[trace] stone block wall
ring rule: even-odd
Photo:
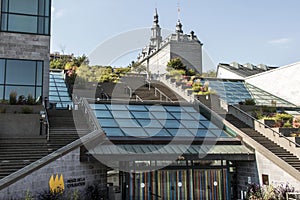
[[[107,187],[106,182],[106,167],[100,163],[96,162],[80,162],[80,150],[79,148],[75,150],[43,167],[6,188],[0,191],[0,199],[24,199],[25,195],[28,191],[36,198],[42,193],[49,190],[49,181],[51,176],[54,175],[54,178],[57,174],[59,177],[63,174],[65,189],[65,193],[70,194],[77,190],[81,196],[85,194],[87,187],[97,184],[100,189],[101,187],[102,195],[106,195],[106,191]]]
[[[20,59],[33,60],[40,60],[44,61],[43,92],[43,97],[48,96],[49,90],[49,76],[50,42],[50,36],[30,34],[13,33],[5,32],[0,32],[0,58]]]
[[[178,57],[180,57],[184,64],[189,67],[194,67],[192,68],[196,69],[197,73],[202,73],[202,46],[201,44],[197,42],[177,41],[171,41],[170,43],[171,59]]]

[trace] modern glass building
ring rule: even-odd
[[[51,0],[1,0],[0,3],[0,99],[8,99],[11,92],[17,92],[17,96],[23,95],[26,97],[31,94],[34,98],[44,97],[48,97],[49,77],[50,34],[51,8]]]
[[[112,169],[119,169],[117,176],[118,181],[115,185],[121,189],[122,199],[139,200],[147,199],[151,200],[162,199],[170,200],[174,199],[237,199],[237,176],[236,163],[245,161],[254,160],[254,152],[243,145],[239,139],[222,124],[211,122],[208,113],[197,110],[197,105],[185,104],[178,105],[170,104],[161,105],[139,104],[126,105],[121,103],[102,103],[90,105],[105,135],[101,143],[91,148],[87,153]]]

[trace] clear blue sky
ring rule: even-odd
[[[242,63],[251,62],[249,63],[258,64],[262,63],[273,66],[280,66],[300,61],[300,11],[300,0],[289,0],[285,1],[279,0],[203,0],[155,0],[52,0],[52,29],[51,52],[64,50],[65,53],[73,53],[77,55],[85,54],[88,55],[101,43],[118,34],[138,28],[152,27],[154,9],[157,7],[160,19],[160,26],[166,29],[175,30],[175,26],[178,14],[177,13],[178,2],[180,2],[181,12],[181,20],[184,32],[189,33],[192,29],[204,45],[204,49],[216,65],[221,62],[228,63],[235,61]]]

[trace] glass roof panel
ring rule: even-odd
[[[106,135],[110,137],[121,136],[125,136],[121,129],[119,128],[103,128],[103,130],[106,134]]]
[[[169,137],[171,136],[169,132],[167,131],[165,130],[167,129],[152,128],[145,128],[145,130],[151,138],[152,137],[154,136],[157,137]]]
[[[141,126],[145,128],[146,127],[153,128],[151,127],[156,128],[162,128],[162,126],[159,122],[159,121],[153,119],[151,120],[147,119],[149,120],[145,119],[139,119],[137,120],[141,125]]]

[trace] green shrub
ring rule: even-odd
[[[289,114],[283,113],[277,113],[275,117],[276,121],[287,121],[292,122],[293,116]]]
[[[28,105],[32,105],[36,104],[36,102],[32,95],[30,93],[27,98],[27,103]]]
[[[0,108],[0,113],[6,113],[6,108]]]
[[[17,103],[17,93],[18,92],[12,91],[9,96],[9,103],[12,105],[16,105]]]
[[[22,113],[25,114],[32,114],[33,113],[33,109],[29,107],[23,107],[22,109]]]
[[[2,99],[1,101],[0,99],[0,104],[8,104],[9,103],[8,100]]]
[[[245,99],[245,105],[256,105],[256,103],[254,99]]]
[[[289,122],[291,121],[288,121],[284,123],[283,127],[286,128],[292,128],[293,127],[291,123]]]

